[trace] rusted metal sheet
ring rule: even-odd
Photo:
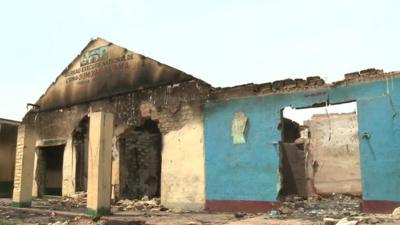
[[[101,39],[97,39],[92,41],[87,45],[79,56],[71,63],[48,89],[44,95],[39,100],[37,104],[40,106],[40,110],[48,110],[90,101],[119,94],[130,92],[135,90],[148,88],[165,84],[176,83],[195,78],[183,72],[153,60],[120,47]]]

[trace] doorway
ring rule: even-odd
[[[78,126],[73,133],[73,145],[76,155],[76,161],[75,184],[75,192],[87,192],[88,170],[88,159],[89,137],[89,117],[85,116],[81,121]]]
[[[136,199],[140,199],[145,196],[151,198],[160,196],[161,182],[161,156],[162,142],[161,133],[158,127],[158,121],[146,120],[142,126],[127,129],[123,134],[119,136],[118,142],[120,154],[120,198]]]
[[[62,175],[63,161],[64,149],[65,145],[59,145],[57,146],[41,147],[39,151],[41,156],[40,164],[41,165],[37,167],[40,168],[41,179],[39,185],[43,195],[47,195],[60,196],[62,195]]]
[[[282,110],[280,127],[282,136],[280,145],[281,157],[281,164],[280,168],[281,176],[281,187],[280,196],[291,195],[296,195],[305,196],[317,194],[322,195],[329,195],[333,193],[349,194],[354,195],[361,195],[361,180],[360,157],[358,133],[357,106],[356,102],[349,102],[340,104],[330,105],[323,103],[316,107],[300,108],[295,108],[287,107]]]

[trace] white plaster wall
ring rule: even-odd
[[[309,127],[311,135],[309,149],[311,151],[312,159],[318,163],[317,169],[314,172],[314,186],[317,193],[344,193],[361,194],[361,180],[360,157],[357,115],[354,113],[347,113],[345,114],[314,115],[311,120],[304,122]]]
[[[178,210],[185,210],[198,211],[204,209],[205,201],[205,172],[204,163],[205,165],[204,154],[203,127],[202,118],[194,118],[192,122],[188,123],[182,128],[176,131],[172,131],[163,136],[162,168],[161,185],[161,198],[162,204],[169,208],[172,208]]]

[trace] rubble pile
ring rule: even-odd
[[[86,192],[78,192],[70,196],[64,196],[61,198],[53,198],[41,199],[37,199],[38,204],[46,206],[52,206],[55,208],[86,208],[87,196]]]
[[[67,221],[57,221],[53,223],[49,223],[46,225],[68,225],[69,223],[68,219]]]
[[[395,220],[396,219],[400,220],[400,207],[396,207],[398,208],[395,208],[392,214],[392,216]]]
[[[327,197],[323,197],[319,196],[306,198],[295,196],[290,196],[286,197],[281,208],[280,207],[280,212],[285,215],[297,216],[316,217],[325,217],[340,218],[348,216],[358,216],[362,214],[360,210],[360,198],[354,196],[339,194],[333,194]]]
[[[127,199],[118,201],[116,204],[116,208],[120,211],[150,211],[154,212],[161,211],[167,211],[169,210],[165,207],[161,205],[161,202],[159,198],[155,198],[149,199],[148,195],[143,197],[143,198],[139,200],[137,199],[131,200]]]
[[[74,194],[69,197],[63,197],[61,203],[63,206],[68,207],[73,207],[77,208],[86,207],[87,199],[87,193],[85,192],[79,192],[75,194]]]
[[[338,225],[373,224],[384,224],[397,218],[400,218],[400,208],[394,211],[391,217],[374,215],[375,214],[368,214],[362,213],[360,207],[361,199],[357,196],[338,194],[333,194],[330,196],[323,197],[319,196],[306,198],[297,196],[289,196],[285,198],[279,210],[270,212],[270,217],[279,217],[283,219],[288,218],[302,218],[322,220],[324,225]]]

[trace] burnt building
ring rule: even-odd
[[[151,197],[160,197],[163,205],[169,208],[191,210],[264,212],[279,207],[281,195],[293,194],[304,195],[325,192],[355,192],[362,195],[363,211],[388,212],[400,204],[400,180],[398,176],[400,155],[399,121],[400,95],[397,90],[400,85],[400,73],[371,69],[344,75],[345,79],[328,85],[317,76],[300,79],[289,79],[260,84],[250,84],[226,88],[215,88],[203,81],[176,69],[101,39],[91,41],[63,72],[55,80],[26,115],[18,129],[14,183],[13,204],[18,207],[30,207],[32,196],[55,195],[69,196],[81,191],[87,192],[87,206],[89,214],[104,214],[109,213],[111,199]],[[358,113],[351,118],[355,123],[337,122],[337,126],[328,117],[327,124],[319,126],[310,125],[309,142],[301,141],[303,127],[283,117],[282,110],[288,106],[299,109],[334,104],[356,102]],[[334,171],[354,171],[350,178],[353,183],[349,188],[336,189],[320,178],[336,179],[341,176]],[[315,133],[338,126],[343,129],[349,128],[351,132],[339,133],[323,143],[315,140]],[[354,165],[349,159],[345,154],[351,155],[355,160]],[[342,144],[346,139],[358,144]],[[323,163],[330,166],[323,169]],[[350,134],[351,138],[342,137]]]
[[[398,148],[400,144],[399,121],[398,113],[400,104],[400,95],[397,90],[400,86],[400,72],[385,72],[374,68],[344,75],[345,79],[329,84],[317,76],[305,79],[289,79],[260,84],[251,84],[213,90],[204,108],[204,116],[206,167],[206,209],[220,211],[242,211],[261,212],[279,208],[281,194],[296,194],[300,195],[316,193],[323,194],[339,193],[362,194],[362,210],[368,212],[391,212],[400,205],[400,180],[398,176],[400,155]],[[354,102],[357,107],[357,113],[344,118],[334,115],[321,116],[317,122],[309,122],[309,142],[300,139],[302,131],[296,124],[290,124],[282,115],[283,109],[287,107],[301,109],[349,103]],[[237,123],[243,124],[240,130],[230,128]],[[241,137],[241,142],[235,141],[235,136]],[[241,113],[241,118],[235,117]]]
[[[32,191],[33,196],[54,195],[68,196],[80,191],[88,192],[88,208],[94,213],[107,211],[109,206],[109,196],[115,199],[127,198],[136,199],[144,196],[159,197],[166,207],[202,210],[205,199],[203,128],[202,123],[202,107],[209,95],[211,86],[205,82],[183,72],[141,55],[101,39],[91,41],[38,100],[33,109],[26,114],[20,128],[21,142],[25,141],[25,149],[17,149],[17,155],[25,155],[24,166],[17,162],[16,168],[22,173],[16,175],[16,179],[34,179],[33,186],[17,182],[14,191],[14,201],[16,206],[29,206]],[[102,157],[100,153],[105,145],[112,154]],[[110,185],[110,191],[103,187]]]

